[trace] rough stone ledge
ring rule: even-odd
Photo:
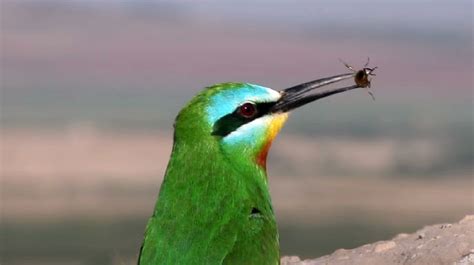
[[[380,241],[375,243],[369,244],[353,249],[340,249],[331,254],[316,259],[308,260],[301,260],[297,257],[283,257],[281,261],[281,265],[351,265],[355,264],[368,265],[437,265],[467,265],[474,264],[474,215],[468,215],[459,222],[455,224],[440,224],[425,227],[412,234],[400,234],[388,241]]]

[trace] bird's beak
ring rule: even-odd
[[[322,89],[322,87],[341,81],[351,78],[355,75],[352,73],[348,73],[329,77],[323,78],[298,85],[285,89],[281,91],[281,97],[273,107],[272,106],[271,112],[275,113],[280,112],[287,112],[291,110],[304,105],[313,101],[335,94],[348,91],[359,87],[355,84],[352,86],[338,88],[334,88]],[[317,91],[313,92],[314,89],[318,89]]]

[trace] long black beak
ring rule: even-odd
[[[355,89],[360,87],[355,84],[351,86],[339,88],[332,88],[319,90],[319,88],[354,77],[354,73],[348,73],[324,78],[312,81],[295,86],[285,89],[280,92],[282,96],[276,104],[272,107],[271,112],[287,112],[291,110],[306,104],[331,95]],[[314,89],[318,89],[317,91],[312,93]]]

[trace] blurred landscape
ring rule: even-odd
[[[89,265],[134,264],[141,242],[146,222],[152,211],[171,149],[173,120],[182,106],[202,88],[217,82],[238,81],[260,84],[277,90],[318,78],[346,72],[338,57],[358,68],[370,57],[372,66],[379,66],[373,84],[374,102],[364,90],[350,92],[319,101],[295,112],[273,145],[268,162],[271,191],[281,235],[282,254],[316,258],[340,248],[350,248],[391,237],[400,232],[412,232],[424,225],[455,221],[474,211],[473,71],[472,2],[414,1],[333,1],[303,2],[277,1],[270,4],[264,1],[205,1],[200,4],[184,1],[16,1],[1,1],[1,117],[0,264],[85,264]]]

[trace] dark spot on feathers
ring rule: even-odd
[[[261,214],[261,211],[258,209],[254,207],[253,209],[252,207],[251,213],[252,215]]]

